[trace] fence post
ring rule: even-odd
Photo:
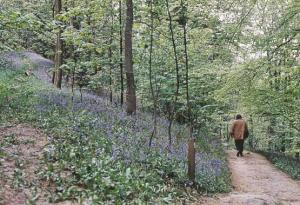
[[[188,174],[189,180],[193,181],[194,183],[195,179],[195,166],[196,168],[195,159],[195,139],[190,139],[188,143]]]

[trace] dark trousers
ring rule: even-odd
[[[244,139],[240,139],[242,140],[235,140],[235,144],[236,148],[238,151],[238,155],[243,155],[242,151],[243,152],[244,143]]]

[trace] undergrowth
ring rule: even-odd
[[[167,122],[162,119],[159,127],[160,137],[156,139],[151,150],[147,145],[147,141],[151,132],[151,118],[141,113],[134,117],[127,116],[120,110],[104,104],[91,97],[85,99],[81,102],[79,97],[63,91],[59,92],[50,86],[40,81],[33,76],[25,77],[23,70],[16,71],[0,69],[0,104],[1,108],[0,121],[3,126],[7,124],[30,123],[44,130],[48,137],[49,143],[44,152],[44,159],[47,167],[39,173],[39,177],[55,187],[50,193],[49,200],[55,202],[66,200],[73,200],[98,204],[140,204],[149,203],[156,204],[183,203],[192,194],[183,187],[186,180],[186,148],[184,144],[174,145],[170,152],[166,152],[163,136],[167,136]],[[207,192],[224,192],[230,189],[229,173],[221,146],[212,143],[211,147],[206,151],[199,152],[197,158],[197,177],[198,191]],[[175,127],[175,133],[183,127]],[[198,144],[208,144],[211,142],[199,142]]]

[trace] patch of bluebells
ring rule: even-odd
[[[216,176],[220,176],[223,172],[224,167],[226,167],[226,163],[222,160],[214,157],[208,154],[209,153],[205,153],[201,152],[203,153],[197,153],[196,156],[196,164],[198,172],[201,174],[201,172],[204,174],[208,173],[212,174]]]
[[[72,109],[74,116],[76,112],[84,111],[91,115],[92,119],[83,126],[88,126],[92,129],[98,129],[104,132],[106,136],[112,144],[112,158],[116,160],[122,159],[127,163],[146,161],[149,153],[148,143],[153,127],[153,120],[150,114],[138,112],[136,115],[128,116],[123,108],[112,105],[107,99],[87,93],[83,93],[82,99],[78,92],[73,95],[65,91],[59,92],[51,92],[40,93],[41,102],[36,107],[37,111],[42,112],[47,109],[47,106],[56,106],[63,109]],[[157,126],[158,136],[153,141],[151,149],[160,155],[164,155],[170,161],[175,160],[181,163],[182,168],[186,168],[187,150],[187,144],[183,139],[179,144],[175,139],[176,134],[185,129],[181,125],[174,123],[172,130],[172,146],[168,148],[168,120],[161,118],[157,118]],[[204,177],[211,177],[213,181],[222,174],[227,168],[226,162],[219,158],[208,152],[200,152],[196,154],[196,174],[200,180]],[[74,125],[72,129],[83,137],[87,136],[82,132],[81,125],[77,124],[73,117]],[[221,143],[217,140],[206,140],[213,149],[221,149]]]

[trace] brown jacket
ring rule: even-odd
[[[232,125],[230,130],[230,134],[235,140],[242,139],[246,139],[248,137],[249,133],[247,123],[242,119],[237,119],[239,120],[234,120],[234,121]]]

